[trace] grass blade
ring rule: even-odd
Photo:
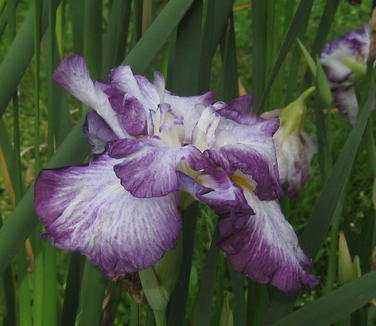
[[[272,325],[275,326],[317,326],[315,325],[325,326],[330,325],[365,305],[376,296],[376,290],[375,286],[376,282],[376,271],[373,271],[356,280],[345,285],[325,296],[324,296],[305,306],[301,309],[289,315]]]
[[[78,309],[80,289],[84,258],[77,252],[71,254],[69,266],[69,270],[68,274],[66,287],[65,291],[63,307],[61,315],[61,321],[60,325],[65,326],[74,326],[75,324],[76,314]]]
[[[186,306],[192,261],[197,215],[198,215],[198,206],[196,202],[183,212],[183,251],[180,275],[176,287],[171,296],[170,303],[168,309],[168,326],[179,326],[184,325]]]
[[[72,25],[72,31],[73,45],[74,53],[81,55],[83,55],[84,35],[84,24],[82,24],[82,15],[84,12],[85,0],[68,0],[70,10]]]
[[[267,57],[266,53],[267,49],[266,45],[267,39],[267,10],[269,1],[261,0],[255,0],[252,4],[252,44],[255,49],[257,48],[257,50],[253,51],[252,66],[252,77],[253,85],[252,94],[254,95],[256,108],[258,107],[262,98],[262,94],[264,90],[266,82],[266,57]]]
[[[34,11],[33,6],[29,11],[12,44],[8,50],[6,55],[0,65],[0,84],[2,92],[0,99],[0,117],[4,113],[6,108],[14,93],[32,58],[34,51],[34,41],[33,34],[35,28]],[[47,27],[48,14],[47,1],[45,1],[43,11],[41,23],[41,35],[43,35]],[[62,0],[56,0],[58,4]]]
[[[211,245],[206,257],[205,261],[205,265],[202,271],[202,275],[199,287],[199,292],[196,304],[194,323],[195,325],[202,326],[210,325],[210,321],[212,308],[212,304],[216,281],[217,277],[217,273],[219,257],[219,249],[217,246],[218,235],[216,231],[212,239]]]
[[[197,91],[199,79],[199,68],[201,43],[196,41],[201,39],[202,1],[194,1],[194,3],[179,24],[178,28],[175,51],[173,61],[170,65],[170,70],[168,73],[169,78],[167,82],[167,88],[171,89],[178,94],[182,95],[194,95]]]
[[[105,285],[105,280],[103,274],[93,266],[86,260],[83,273],[81,290],[80,299],[80,307],[77,315],[77,319],[78,325],[83,326],[90,326],[99,325],[100,323],[102,308],[102,303],[104,295]]]
[[[278,55],[270,75],[267,81],[263,90],[261,98],[258,103],[256,107],[256,112],[262,112],[266,102],[267,97],[270,91],[274,81],[285,58],[290,49],[299,33],[302,26],[304,26],[309,17],[313,4],[313,0],[301,0],[301,1],[297,9],[286,36]],[[261,44],[263,43],[263,40],[260,40]],[[263,57],[259,59],[263,61]],[[259,81],[262,82],[262,80]]]
[[[125,54],[128,37],[131,7],[131,0],[114,0],[112,6],[108,25],[108,29],[104,37],[103,56],[103,66],[102,70],[104,74],[110,70],[113,67],[120,64]]]
[[[84,13],[84,47],[83,52],[89,68],[91,76],[94,78],[98,78],[101,76],[102,58],[101,56],[102,52],[102,35],[101,31],[102,23],[102,0],[85,0],[84,11],[81,13]]]
[[[194,0],[170,0],[165,7],[155,19],[152,24],[142,37],[142,42],[138,42],[122,63],[131,65],[134,73],[143,73],[152,60],[162,47],[184,15],[190,7],[193,1]],[[164,22],[170,22],[167,24]]]
[[[202,35],[202,48],[200,62],[199,92],[203,92],[208,91],[210,82],[210,75],[212,64],[212,60],[221,38],[225,30],[229,15],[231,11],[233,2],[232,0],[227,0],[219,2],[214,0],[209,0],[207,10],[204,29]]]

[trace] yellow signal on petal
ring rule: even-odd
[[[236,184],[247,189],[252,192],[255,190],[255,187],[251,184],[250,183],[247,179],[241,176],[233,174],[233,175],[230,176],[230,179]]]

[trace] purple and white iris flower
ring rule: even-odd
[[[213,208],[219,216],[219,247],[226,252],[235,269],[259,282],[269,283],[285,291],[295,291],[303,286],[312,287],[318,284],[317,278],[309,274],[312,264],[300,248],[294,231],[281,212],[278,200],[281,194],[273,136],[279,125],[278,119],[265,120],[249,113],[250,96],[243,96],[228,104],[213,101],[212,93],[189,97],[179,97],[166,90],[162,75],[155,72],[153,84],[143,76],[134,75],[128,66],[119,66],[112,71],[109,82],[93,81],[90,77],[84,59],[75,54],[65,59],[56,70],[54,77],[56,82],[94,110],[87,115],[85,134],[93,147],[94,158],[87,164],[41,171],[35,186],[35,207],[40,220],[46,229],[45,234],[58,248],[71,251],[79,251],[85,255],[109,277],[128,272],[136,272],[151,267],[168,251],[175,247],[181,230],[181,218],[179,210],[179,191],[183,191]]]
[[[335,94],[335,103],[339,110],[347,115],[351,124],[355,124],[358,111],[358,104],[353,84],[360,77],[364,76],[366,69],[366,63],[369,55],[370,45],[369,27],[365,24],[362,29],[348,32],[338,39],[332,42],[326,44],[322,53],[320,60],[329,81],[332,90]]]
[[[313,87],[304,92],[298,99],[291,103],[285,108],[281,110],[275,110],[262,113],[262,118],[270,119],[280,117],[280,127],[273,136],[275,144],[280,181],[286,194],[290,197],[296,197],[305,184],[309,179],[311,175],[311,159],[317,150],[316,141],[313,137],[303,130],[302,125],[302,121],[306,108],[305,100],[309,95],[313,93],[314,89]]]

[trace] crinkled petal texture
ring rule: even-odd
[[[104,154],[93,159],[88,165],[76,166],[51,170],[42,170],[37,180],[35,188],[35,203],[36,211],[42,223],[46,228],[45,235],[60,249],[72,251],[79,251],[85,255],[108,276],[112,277],[126,272],[134,272],[148,268],[157,262],[165,252],[175,247],[181,227],[180,215],[177,205],[177,193],[171,193],[165,196],[156,198],[136,198],[124,189],[112,169],[119,161]]]
[[[307,258],[299,246],[297,238],[291,226],[284,218],[277,201],[260,201],[254,193],[243,188],[245,196],[249,205],[253,210],[255,214],[244,216],[242,220],[238,217],[232,216],[223,217],[219,222],[220,240],[219,244],[220,248],[226,252],[234,269],[261,283],[269,283],[284,291],[294,291],[298,290],[302,287],[313,287],[318,284],[318,280],[315,276],[308,274],[312,266],[311,261]]]
[[[196,195],[197,199],[209,205],[220,216],[229,216],[237,218],[236,227],[241,228],[244,224],[240,223],[246,215],[253,214],[253,209],[249,206],[241,188],[232,182],[227,173],[222,170],[216,170],[209,174],[200,175],[199,180],[201,184],[210,189],[214,189],[214,191]]]
[[[303,131],[290,134],[285,140],[284,135],[284,130],[282,126],[274,136],[277,155],[278,168],[281,182],[284,189],[288,196],[295,198],[308,180],[311,174],[311,160],[317,149],[315,139]]]
[[[123,159],[113,167],[116,174],[121,180],[122,185],[133,195],[137,197],[156,197],[163,196],[171,192],[179,190],[179,180],[177,172],[178,166],[183,159],[192,169],[197,170],[203,169],[207,164],[205,158],[198,149],[191,145],[180,147],[172,147],[164,146],[163,142],[156,138],[145,138],[141,139],[124,139],[114,142],[110,145],[109,152],[110,156]]]
[[[279,123],[278,119],[274,119],[266,120],[255,116],[251,114],[244,114],[238,116],[239,122],[228,119],[222,118],[216,130],[215,134],[216,140],[215,145],[204,153],[211,161],[220,166],[229,174],[233,174],[237,169],[251,178],[256,184],[255,192],[260,199],[265,200],[272,200],[280,197],[282,193],[282,189],[279,180],[278,170],[275,149],[273,141],[273,135],[279,127]]]
[[[365,25],[362,30],[348,32],[339,39],[325,45],[323,52],[322,52],[320,60],[328,77],[329,80],[334,83],[341,83],[348,79],[352,72],[350,68],[345,65],[344,60],[348,59],[359,62],[365,63],[368,57],[370,42],[368,26]]]

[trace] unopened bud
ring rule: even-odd
[[[333,100],[332,94],[330,88],[328,80],[325,73],[319,60],[317,58],[316,65],[317,69],[316,70],[316,82],[318,94],[320,99],[322,103],[326,108],[330,108],[332,106]]]

